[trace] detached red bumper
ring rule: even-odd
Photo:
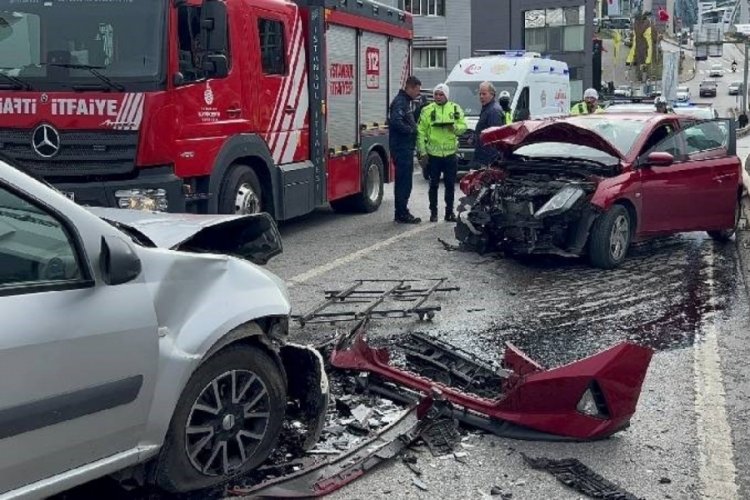
[[[503,365],[506,370],[495,398],[487,399],[391,365],[389,350],[372,348],[366,342],[365,321],[348,335],[340,339],[331,356],[331,363],[335,368],[365,371],[406,388],[428,394],[438,392],[453,405],[479,413],[494,420],[515,424],[536,432],[527,436],[543,439],[548,435],[580,440],[591,440],[605,438],[626,427],[635,412],[642,385],[653,353],[651,349],[624,342],[597,354],[564,366],[546,370],[526,356],[511,344],[507,344]]]

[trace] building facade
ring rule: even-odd
[[[568,64],[571,76],[571,99],[580,99],[584,88],[592,84],[593,37],[596,0],[380,0],[384,3],[410,12],[414,15],[413,71],[422,81],[426,89],[446,80],[450,71],[461,58],[469,57],[479,50],[524,50],[535,51]]]
[[[471,55],[471,22],[472,18],[469,0],[381,0],[382,3],[411,12],[414,17],[414,29],[415,33],[412,58],[414,74],[422,81],[425,88],[431,88],[447,79],[448,74],[460,59]]]
[[[473,15],[472,32],[472,50],[519,49],[538,52],[553,59],[566,62],[570,68],[571,88],[571,101],[581,100],[583,90],[592,85],[593,77],[592,73],[595,1],[591,0],[470,0]]]

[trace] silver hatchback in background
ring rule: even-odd
[[[120,478],[143,477],[169,491],[180,492],[215,486],[258,466],[275,447],[285,416],[304,422],[310,447],[320,435],[328,399],[328,385],[318,351],[286,343],[290,304],[283,282],[257,265],[281,251],[280,237],[274,221],[266,214],[246,216],[193,216],[85,208],[0,160],[0,397],[0,498],[41,498],[113,472]]]

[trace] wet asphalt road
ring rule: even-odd
[[[289,282],[296,314],[304,312],[323,299],[323,290],[341,290],[356,278],[415,278],[446,277],[462,291],[440,296],[442,310],[432,322],[420,322],[416,318],[377,321],[369,331],[373,341],[415,330],[431,333],[488,359],[500,358],[504,341],[511,341],[545,366],[554,366],[586,356],[622,340],[632,340],[657,349],[632,427],[606,441],[583,444],[528,443],[486,436],[470,438],[468,463],[433,459],[427,450],[417,455],[428,491],[421,491],[412,484],[413,473],[396,460],[337,493],[334,498],[479,498],[495,484],[518,499],[581,498],[558,484],[553,477],[526,467],[519,453],[556,458],[578,458],[598,472],[644,498],[708,498],[717,480],[728,480],[736,498],[749,498],[747,422],[743,409],[750,405],[747,364],[741,361],[748,344],[748,302],[737,244],[716,244],[703,234],[693,233],[643,244],[633,250],[624,267],[613,271],[592,270],[585,261],[550,258],[524,262],[447,250],[437,239],[453,242],[452,225],[445,223],[402,226],[393,224],[390,191],[380,211],[374,214],[341,216],[323,211],[282,227],[286,252],[268,266]],[[317,343],[331,337],[346,327],[314,326],[292,330],[295,340]],[[416,176],[411,206],[416,216],[427,217],[426,184]],[[722,393],[721,378],[728,384],[720,413],[695,398],[697,393]],[[705,365],[702,342],[709,335],[713,341],[709,364],[717,360],[721,368],[707,373],[696,367]],[[733,498],[721,489],[715,498]]]
[[[413,330],[433,334],[492,361],[501,357],[504,343],[509,340],[547,367],[569,362],[628,339],[656,349],[631,428],[603,442],[576,444],[525,442],[470,434],[461,449],[469,454],[464,461],[434,459],[424,446],[415,448],[426,492],[413,485],[414,473],[396,459],[331,496],[336,499],[423,498],[484,498],[495,485],[516,499],[575,499],[583,496],[564,487],[548,474],[531,470],[520,457],[576,458],[638,496],[649,499],[750,498],[750,341],[750,316],[745,283],[750,276],[750,231],[741,232],[736,243],[721,245],[698,233],[650,242],[632,250],[625,266],[610,272],[590,268],[585,261],[551,258],[523,262],[446,250],[437,238],[453,244],[452,226],[445,223],[403,226],[392,223],[392,185],[387,186],[382,209],[370,215],[339,215],[325,209],[281,226],[285,252],[267,266],[288,282],[296,315],[306,311],[322,300],[324,290],[347,288],[354,278],[392,279],[445,277],[462,290],[437,296],[442,309],[432,322],[420,322],[415,318],[375,321],[369,332],[373,343],[396,339]],[[726,94],[726,86],[737,77],[728,71],[731,58],[743,59],[737,48],[727,45],[723,62],[728,74],[720,80],[719,95],[713,99],[698,99],[698,84],[714,60],[698,63],[697,77],[688,83],[696,102],[712,102],[723,116],[738,100]],[[65,499],[112,498],[164,498],[159,495],[123,491],[102,480],[64,494]],[[292,329],[293,340],[318,344],[347,329],[347,323],[335,327],[314,325]],[[426,183],[416,175],[411,210],[424,219],[428,217]],[[750,155],[750,139],[740,140],[739,157]]]
[[[553,366],[586,356],[623,340],[633,340],[657,350],[649,369],[638,410],[630,428],[605,441],[580,444],[524,442],[472,434],[464,444],[465,463],[433,458],[424,446],[416,450],[426,492],[413,485],[414,474],[399,460],[388,463],[332,496],[337,499],[412,498],[483,498],[496,485],[515,499],[582,498],[545,473],[531,470],[521,459],[522,452],[535,457],[577,458],[600,474],[643,498],[750,498],[750,439],[746,434],[750,404],[750,375],[747,360],[750,356],[748,298],[742,275],[750,263],[750,235],[743,231],[737,243],[717,244],[699,232],[647,243],[635,248],[622,268],[612,271],[592,270],[585,261],[554,258],[519,261],[448,250],[437,239],[453,243],[453,226],[444,222],[411,226],[395,225],[392,219],[392,186],[388,186],[382,209],[370,215],[337,215],[325,209],[281,226],[285,252],[267,266],[288,282],[296,315],[305,312],[323,299],[323,290],[344,289],[355,279],[447,278],[462,290],[437,296],[442,309],[431,323],[413,318],[375,321],[369,333],[374,342],[397,338],[410,330],[431,333],[490,360],[501,358],[504,342],[511,341],[543,365]],[[347,329],[343,326],[313,325],[292,328],[293,340],[318,344]],[[415,175],[411,209],[417,216],[428,217],[426,182]],[[744,140],[741,156],[750,152],[750,140]],[[90,490],[66,498],[90,498]],[[97,497],[108,490],[94,488]]]

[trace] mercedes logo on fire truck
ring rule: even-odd
[[[56,155],[60,149],[60,134],[52,125],[42,124],[36,128],[32,134],[32,146],[35,152],[40,156],[44,158],[50,158]]]

